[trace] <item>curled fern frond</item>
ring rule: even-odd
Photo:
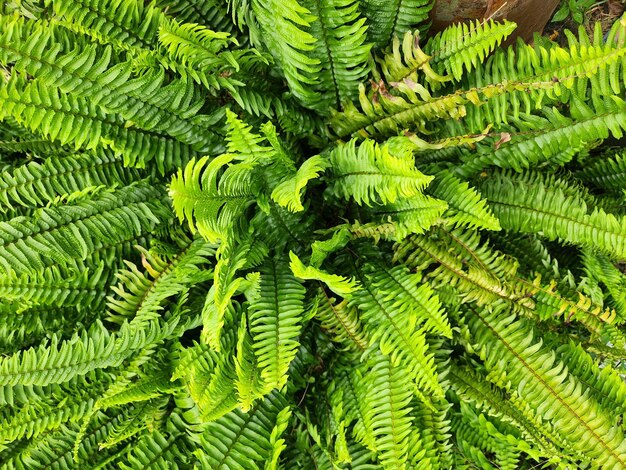
[[[209,157],[203,157],[197,161],[193,160],[173,178],[169,189],[177,216],[181,222],[187,220],[191,231],[197,231],[209,241],[215,242],[221,239],[226,240],[237,236],[243,229],[243,213],[255,200],[256,193],[252,177],[254,166],[246,163],[230,164],[234,156],[225,154],[210,161]]]
[[[433,177],[424,175],[416,169],[412,157],[410,145],[400,145],[396,148],[390,144],[379,145],[371,140],[367,140],[357,147],[355,139],[333,150],[329,156],[334,182],[330,190],[334,193],[346,199],[353,198],[359,204],[372,205],[372,203],[384,204],[388,202],[393,203],[400,198],[407,198],[421,194],[422,189],[432,181]]]

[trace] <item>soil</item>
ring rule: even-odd
[[[585,20],[583,26],[589,35],[593,33],[596,21],[601,23],[604,35],[621,16],[624,12],[626,7],[626,1],[620,0],[608,0],[599,2],[588,10],[585,14]],[[563,31],[567,29],[575,33],[577,32],[580,25],[573,21],[569,16],[566,20],[556,23],[549,23],[544,30],[544,34],[549,35],[551,39],[564,46],[568,45]]]

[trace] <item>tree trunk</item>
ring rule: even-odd
[[[436,32],[442,30],[451,23],[477,19],[491,18],[495,20],[507,19],[516,23],[519,27],[509,40],[511,43],[518,35],[527,41],[532,40],[533,32],[541,33],[558,5],[560,0],[437,0],[431,14],[433,24],[431,31]]]

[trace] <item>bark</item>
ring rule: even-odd
[[[507,19],[515,22],[519,27],[509,40],[510,44],[518,35],[526,41],[531,41],[534,32],[541,33],[558,5],[560,0],[437,0],[431,14],[433,25],[430,31],[435,32],[442,30],[451,23],[469,20],[491,18],[495,20]]]

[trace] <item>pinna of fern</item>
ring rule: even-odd
[[[0,266],[0,347],[0,461],[9,468],[373,468],[556,467],[625,468],[623,353],[625,229],[621,180],[623,157],[615,147],[624,131],[624,19],[618,21],[607,35],[567,34],[567,48],[545,39],[499,48],[515,25],[490,21],[452,27],[428,39],[425,21],[432,2],[353,0],[159,1],[155,4],[128,0],[42,0],[1,6],[0,62],[6,71],[0,82]]]

